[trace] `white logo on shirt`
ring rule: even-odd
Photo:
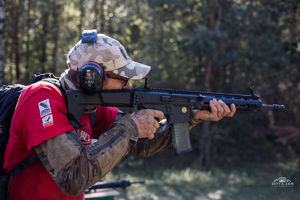
[[[82,130],[78,129],[77,128],[77,133],[82,143],[86,145],[91,143],[91,138],[89,134]]]
[[[45,127],[47,127],[53,125],[53,115],[51,114],[52,115],[48,115],[43,118],[42,119],[44,128]]]
[[[47,115],[52,113],[50,105],[49,99],[47,99],[45,100],[38,103],[38,104],[40,112],[40,114],[41,118],[42,118]]]

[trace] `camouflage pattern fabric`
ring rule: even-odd
[[[152,139],[145,138],[141,138],[136,142],[131,141],[129,153],[134,155],[143,156],[149,156],[155,153],[163,150],[167,148],[173,144],[172,142],[171,125],[169,124],[160,124],[160,126],[157,130],[157,132],[153,135],[156,136]]]
[[[162,123],[156,133],[154,138],[150,140],[146,138],[138,139],[138,134],[137,127],[130,114],[125,114],[120,111],[118,115],[107,131],[100,136],[97,142],[83,147],[82,143],[70,136],[70,133],[61,134],[44,142],[35,149],[41,161],[54,180],[61,189],[64,192],[71,195],[79,195],[101,179],[121,161],[121,159],[129,153],[140,156],[148,156],[165,149],[172,145],[171,125]],[[193,127],[199,120],[194,118],[190,124],[189,122],[189,128]]]
[[[44,166],[50,165],[53,170],[49,172],[52,177],[57,184],[65,193],[76,196],[81,194],[89,187],[97,182],[107,174],[129,151],[130,139],[138,137],[138,133],[135,124],[130,117],[129,113],[117,122],[113,122],[111,129],[100,136],[97,142],[90,145],[84,146],[68,134],[67,133],[59,135],[46,141],[40,145],[44,152],[39,152],[38,155]]]
[[[189,131],[195,126],[203,120],[196,119],[193,113],[194,112],[191,112],[190,117],[190,119],[188,123]]]
[[[67,63],[71,69],[76,71],[82,67],[85,63],[89,61],[93,61],[103,65],[106,71],[110,71],[121,76],[132,79],[140,79],[146,76],[150,70],[151,67],[131,60],[122,44],[118,41],[110,37],[103,34],[97,34],[97,43],[82,43],[81,40],[71,49],[68,55]]]

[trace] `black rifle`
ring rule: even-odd
[[[131,182],[127,180],[120,180],[122,181],[108,182],[98,183],[92,186],[86,190],[85,191],[84,193],[90,193],[92,189],[93,190],[105,188],[111,188],[122,187],[120,188],[124,189],[132,184],[136,184],[140,183],[143,184],[146,182],[144,181],[139,181]]]
[[[166,117],[168,123],[172,125],[172,132],[173,144],[176,154],[187,152],[192,150],[190,140],[188,128],[188,122],[193,109],[210,110],[209,101],[214,99],[223,101],[230,107],[231,104],[235,104],[238,113],[255,113],[259,112],[264,108],[276,110],[283,110],[286,106],[274,104],[272,105],[263,104],[258,95],[254,94],[253,88],[252,86],[250,95],[208,92],[196,91],[180,90],[156,88],[151,88],[146,80],[144,89],[120,90],[104,90],[93,96],[82,93],[83,92],[67,90],[68,113],[68,117],[71,124],[75,129],[78,125],[78,124],[82,126],[79,121],[86,105],[97,105],[117,107],[130,107],[140,109],[152,109],[162,111]]]

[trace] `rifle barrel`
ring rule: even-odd
[[[143,181],[137,181],[131,182],[127,180],[120,180],[122,181],[108,182],[101,182],[97,184],[95,184],[86,190],[84,193],[90,193],[92,189],[93,190],[105,188],[111,188],[120,187],[124,189],[132,184],[136,184],[140,183],[143,184],[145,183],[144,179]]]
[[[143,181],[137,181],[131,182],[131,184],[135,184],[139,183],[144,184],[145,183],[144,179]]]
[[[270,108],[274,110],[284,110],[285,108],[285,106],[284,105],[272,104],[274,105],[264,104],[263,103],[262,108],[269,108],[270,110]]]

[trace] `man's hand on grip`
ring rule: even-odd
[[[164,119],[164,116],[163,112],[155,110],[147,109],[143,109],[145,110],[140,110],[132,114],[131,118],[134,120],[138,128],[139,134],[139,138],[147,138],[151,139],[154,138],[154,134],[159,127],[159,122],[154,118],[156,118],[160,121]]]

